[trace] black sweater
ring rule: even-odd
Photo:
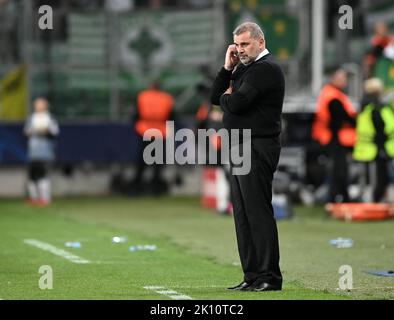
[[[331,118],[330,123],[330,128],[333,134],[333,138],[337,141],[338,137],[338,131],[346,124],[350,125],[351,127],[355,127],[356,123],[356,119],[348,114],[345,109],[341,102],[337,99],[333,99],[329,104],[329,110]]]
[[[258,60],[247,66],[239,64],[234,72],[228,71],[223,67],[219,72],[213,84],[211,98],[211,102],[216,105],[220,105],[224,113],[223,122],[226,129],[252,129],[252,137],[269,137],[278,136],[281,131],[281,116],[284,96],[285,84],[284,76],[282,70],[274,60],[271,54],[268,54]],[[232,85],[233,90],[233,94],[223,94],[230,85],[230,80]]]

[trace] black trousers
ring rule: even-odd
[[[244,275],[244,280],[249,283],[256,280],[261,280],[278,286],[282,286],[282,276],[279,265],[279,245],[277,227],[272,205],[272,185],[273,175],[277,167],[279,159],[281,147],[279,138],[252,138],[251,167],[251,171],[246,175],[231,175],[230,179],[237,240],[239,253]]]
[[[349,149],[340,145],[337,143],[332,143],[329,147],[329,155],[331,159],[331,167],[329,171],[329,178],[330,182],[329,187],[329,197],[328,201],[333,203],[340,202],[349,202],[348,186],[349,184],[348,170],[348,166],[347,154],[349,153]]]
[[[141,136],[141,147],[138,161],[136,170],[136,174],[133,183],[138,184],[136,185],[141,185],[144,171],[148,168],[148,166],[145,162],[143,158],[143,154],[144,150],[148,145],[152,143],[151,141],[143,141]],[[161,180],[162,178],[161,173],[162,175],[162,171],[164,168],[164,164],[154,164],[150,166],[154,167],[153,168],[153,173],[152,182],[157,182]],[[164,139],[163,152],[163,161],[165,164],[165,141]]]
[[[44,161],[33,161],[28,164],[28,174],[29,180],[36,182],[47,177],[49,168],[49,163]]]
[[[374,184],[373,192],[373,196],[374,202],[381,202],[384,198],[387,188],[390,183],[389,173],[388,162],[388,158],[384,157],[380,157],[378,156],[375,161],[376,177],[375,186]]]

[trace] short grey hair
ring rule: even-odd
[[[251,22],[245,22],[240,25],[233,31],[233,35],[239,35],[246,32],[250,32],[250,36],[255,39],[258,40],[263,39],[264,41],[265,37],[264,34],[262,30],[258,24]]]

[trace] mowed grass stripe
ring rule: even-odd
[[[301,288],[327,292],[353,299],[394,299],[394,292],[389,290],[376,291],[375,287],[390,287],[394,285],[394,278],[381,277],[365,274],[363,270],[391,270],[393,264],[394,244],[394,219],[381,221],[347,223],[328,217],[322,206],[294,206],[295,218],[288,220],[279,220],[278,224],[281,254],[281,263],[285,286],[292,283]],[[62,201],[59,211],[62,215],[90,223],[102,223],[140,232],[147,235],[162,235],[193,254],[210,258],[220,263],[231,264],[238,259],[233,218],[217,214],[210,210],[202,209],[199,198],[172,197],[142,198],[133,199],[117,198],[97,200],[101,204],[91,208],[93,200],[79,199],[74,202]],[[341,276],[338,269],[343,265],[350,265],[353,270],[353,286],[363,289],[346,292],[336,290]],[[353,248],[339,249],[329,245],[329,241],[338,237],[348,237],[354,240]],[[108,206],[118,208],[110,217],[105,211]],[[84,215],[76,214],[74,210],[67,209],[84,207]]]
[[[346,297],[320,290],[308,290],[292,280],[285,281],[283,291],[268,293],[231,292],[225,288],[239,281],[242,275],[240,268],[194,253],[193,246],[185,245],[181,246],[159,232],[154,236],[128,227],[136,221],[135,210],[132,206],[133,202],[110,199],[91,199],[90,201],[82,200],[64,200],[56,202],[51,208],[30,208],[17,201],[0,202],[0,296],[5,299],[174,299],[172,297],[145,290],[144,286],[160,286],[177,290],[182,287],[180,296],[184,295],[196,299],[240,299],[342,299]],[[38,239],[59,248],[63,247],[65,241],[81,241],[81,248],[70,248],[69,251],[90,261],[101,261],[102,263],[79,264],[71,263],[41,250],[33,250],[23,243],[23,239]],[[40,265],[50,265],[53,270],[53,290],[40,290],[37,283],[42,275],[38,272]],[[129,210],[128,224],[123,223],[127,217],[120,218],[121,226],[116,226],[91,215],[91,210],[107,215],[110,221],[118,221],[118,210]],[[162,224],[165,228],[177,222],[179,216],[171,217],[166,215],[168,210],[177,211],[177,202],[171,210],[170,203],[166,201],[160,206],[166,210],[162,214],[167,216],[168,225]],[[129,245],[156,244],[158,250],[129,252]],[[112,243],[112,237],[122,235],[128,237],[128,242],[116,244]],[[145,215],[149,226],[152,218],[148,213],[152,205],[148,199]],[[218,218],[206,215],[204,223]],[[225,247],[235,250],[233,242]],[[205,234],[194,240],[204,240]],[[208,244],[215,247],[216,242]],[[88,220],[75,218],[84,218],[88,216]],[[230,262],[235,261],[232,256]],[[199,221],[195,220],[193,225]]]
[[[165,299],[172,298],[147,291],[142,287],[154,283],[164,283],[166,287],[173,284],[177,285],[186,284],[202,286],[208,283],[222,284],[223,289],[226,285],[228,280],[237,276],[238,271],[228,266],[223,267],[205,259],[187,254],[164,239],[148,237],[139,234],[102,225],[94,225],[78,222],[58,215],[52,210],[29,208],[19,203],[4,205],[0,204],[0,295],[5,299]],[[74,264],[41,250],[33,250],[22,242],[27,237],[33,239],[39,239],[60,248],[67,241],[81,241],[81,248],[70,248],[71,252],[77,252],[91,261],[102,261],[102,264]],[[41,265],[50,265],[53,269],[53,290],[40,290],[37,283],[42,275],[37,272]],[[131,245],[153,243],[157,245],[158,249],[150,252],[146,251],[129,252],[128,247]],[[198,289],[196,293],[200,298],[215,299],[216,293]],[[111,241],[112,237],[121,234],[127,236],[129,240],[127,243],[115,244]],[[222,289],[223,299],[233,299]],[[190,296],[189,292],[183,291],[182,294]],[[219,276],[220,271],[225,275]]]

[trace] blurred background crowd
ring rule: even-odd
[[[26,195],[26,164],[30,162],[28,150],[28,136],[23,129],[38,97],[46,97],[51,115],[59,123],[59,131],[56,135],[55,161],[52,166],[52,188],[55,195],[97,194],[112,193],[132,196],[149,193],[157,194],[174,193],[211,195],[216,192],[218,198],[226,196],[225,178],[199,167],[174,165],[153,170],[151,186],[142,184],[141,143],[138,120],[145,111],[139,95],[154,84],[173,98],[162,119],[174,119],[178,128],[220,128],[220,113],[209,103],[209,92],[213,77],[223,64],[225,50],[232,41],[232,31],[240,23],[247,20],[259,23],[265,32],[268,50],[274,54],[284,70],[286,78],[286,94],[284,106],[282,142],[284,148],[274,183],[276,194],[285,194],[287,200],[307,204],[341,201],[394,201],[394,166],[391,156],[387,151],[385,178],[383,195],[376,200],[368,186],[374,178],[365,178],[365,163],[375,159],[355,159],[351,152],[344,155],[347,169],[345,184],[347,195],[339,197],[331,194],[333,153],[313,136],[312,129],[316,117],[318,98],[324,85],[333,82],[339,68],[346,72],[346,83],[342,88],[352,103],[352,126],[356,128],[356,116],[369,104],[364,101],[369,94],[378,95],[382,105],[394,107],[394,6],[391,0],[312,0],[59,0],[0,0],[0,197],[18,197]],[[39,29],[39,7],[49,4],[53,10],[53,29]],[[350,6],[352,20],[349,28],[344,29],[337,23],[344,14],[339,9],[344,5]],[[377,89],[367,89],[365,80],[380,79]],[[228,210],[225,202],[220,210]]]

